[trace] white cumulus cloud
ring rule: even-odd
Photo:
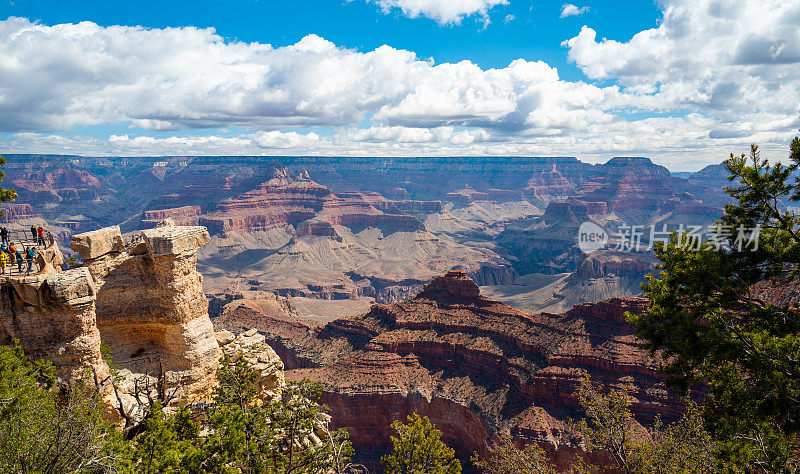
[[[573,4],[563,4],[561,9],[560,16],[561,19],[571,16],[577,16],[581,15],[585,13],[589,10],[588,6],[579,7]]]
[[[358,124],[369,114],[389,125],[429,127],[460,125],[519,130],[534,127],[582,126],[586,106],[597,107],[607,94],[615,91],[586,84],[561,81],[555,69],[542,62],[515,61],[505,68],[485,70],[468,61],[438,65],[417,59],[414,53],[385,46],[366,52],[343,49],[316,35],[307,36],[295,44],[276,48],[266,44],[227,42],[209,29],[183,28],[149,29],[130,27],[102,27],[90,22],[47,26],[20,19],[11,19],[0,23],[0,131],[61,131],[76,126],[121,122],[149,130],[164,131],[242,126],[253,130],[297,126],[344,126]]]
[[[441,24],[460,24],[464,18],[476,15],[488,22],[488,12],[497,5],[508,5],[508,0],[371,0],[379,5],[384,12],[388,13],[395,9],[399,9],[404,15],[414,19],[421,16],[430,18]]]
[[[459,155],[577,155],[590,160],[617,154],[651,155],[658,162],[680,166],[721,161],[731,152],[743,152],[750,142],[760,142],[765,152],[785,155],[786,144],[800,125],[800,5],[796,1],[696,0],[660,0],[663,18],[656,27],[639,32],[627,41],[602,40],[603,32],[587,26],[563,44],[567,55],[585,74],[585,81],[566,81],[550,64],[532,59],[517,59],[505,67],[485,69],[470,61],[440,64],[418,58],[414,52],[383,46],[368,51],[348,50],[312,33],[293,45],[278,46],[225,40],[213,30],[189,27],[154,29],[125,26],[103,27],[93,23],[46,25],[17,17],[0,23],[0,152],[16,152],[118,155],[198,154]],[[116,134],[105,139],[75,135],[76,127],[114,124]],[[489,3],[477,2],[459,15],[491,9]]]

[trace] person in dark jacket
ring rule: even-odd
[[[32,239],[35,241],[37,238],[37,230],[35,225],[31,225],[31,226],[30,230],[32,235]]]
[[[18,271],[21,275],[22,272],[23,256],[19,249],[16,249],[15,256],[16,261],[18,265]]]
[[[29,274],[32,270],[34,259],[35,253],[33,248],[32,246],[27,248],[26,252],[25,257],[27,264],[27,271]]]
[[[8,245],[8,231],[6,227],[0,227],[0,241],[4,244]]]

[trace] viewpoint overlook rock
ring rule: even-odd
[[[664,387],[655,365],[624,318],[624,312],[643,313],[648,305],[643,298],[615,298],[597,303],[580,304],[563,314],[528,314],[481,295],[478,286],[463,271],[453,271],[433,280],[416,297],[390,305],[376,305],[364,315],[336,320],[318,328],[278,315],[265,316],[256,304],[239,304],[215,320],[215,324],[235,331],[250,326],[260,329],[287,365],[286,379],[310,378],[325,385],[323,400],[331,409],[334,424],[348,427],[355,447],[387,447],[390,423],[413,412],[428,416],[443,433],[443,438],[463,456],[475,451],[484,452],[489,441],[504,432],[520,440],[536,440],[557,451],[566,418],[579,416],[576,391],[584,374],[612,389],[626,388],[633,398],[632,411],[639,422],[650,422],[657,414],[669,419],[681,411],[682,402]]]
[[[173,405],[182,400],[190,403],[208,400],[215,385],[218,362],[224,351],[247,351],[260,375],[263,390],[275,390],[283,385],[282,364],[277,356],[253,330],[237,337],[225,332],[216,333],[207,312],[208,304],[202,289],[202,277],[196,270],[196,251],[210,240],[204,227],[176,226],[168,220],[155,228],[144,231],[126,243],[117,226],[72,236],[71,246],[83,260],[82,266],[62,271],[63,257],[55,244],[38,250],[39,272],[0,277],[0,338],[6,345],[16,339],[29,356],[52,361],[60,382],[68,384],[85,377],[101,391],[110,419],[131,424],[142,420],[144,391],[156,390],[159,396],[170,395]],[[117,374],[113,377],[108,358],[101,352],[101,344],[107,348]]]

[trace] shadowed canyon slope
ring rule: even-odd
[[[325,384],[323,401],[330,406],[334,423],[348,427],[355,446],[388,446],[389,423],[415,411],[428,416],[462,455],[485,450],[487,441],[504,432],[520,439],[542,441],[552,449],[558,448],[560,434],[566,419],[577,415],[575,393],[584,372],[608,387],[628,389],[633,399],[632,411],[639,421],[651,421],[656,414],[669,418],[681,409],[681,402],[663,387],[654,362],[641,347],[623,313],[640,313],[646,309],[646,301],[640,298],[616,299],[577,306],[563,314],[528,314],[481,295],[479,287],[463,272],[451,272],[432,281],[416,297],[390,305],[376,305],[363,315],[336,320],[321,327],[313,327],[284,316],[263,314],[255,304],[241,304],[216,319],[214,324],[236,331],[248,326],[259,328],[290,370],[285,374],[288,379],[310,378]]]

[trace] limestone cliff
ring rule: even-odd
[[[235,338],[215,334],[208,312],[208,304],[202,289],[202,276],[196,271],[196,251],[210,240],[205,227],[176,226],[169,220],[154,228],[146,230],[126,245],[117,226],[75,235],[70,246],[84,260],[81,267],[60,271],[61,255],[56,246],[40,251],[41,271],[34,274],[1,277],[0,282],[0,339],[7,344],[16,339],[31,357],[48,359],[55,365],[60,382],[70,383],[84,376],[101,389],[112,419],[125,420],[129,426],[138,422],[145,413],[143,391],[157,390],[175,403],[182,400],[190,402],[207,401],[215,384],[218,362],[224,350],[230,353],[245,353],[262,375],[264,390],[276,390],[283,386],[283,366],[276,354],[254,334]],[[101,354],[101,343],[107,347],[118,376],[112,378],[108,363]]]
[[[28,355],[35,358],[44,358],[53,362],[61,379],[68,382],[82,376],[82,372],[87,369],[102,380],[108,376],[108,368],[100,356],[100,338],[95,315],[95,305],[96,287],[87,268],[77,268],[68,271],[3,277],[0,292],[0,313],[3,342],[7,344],[18,339]]]
[[[176,396],[191,401],[203,399],[213,384],[220,352],[207,311],[208,305],[202,290],[202,276],[196,271],[196,251],[210,239],[204,227],[167,225],[143,231],[129,249],[125,248],[118,226],[73,236],[71,248],[79,253],[97,288],[96,319],[101,338],[108,347],[115,364],[132,372],[164,377],[164,390],[177,391]]]

